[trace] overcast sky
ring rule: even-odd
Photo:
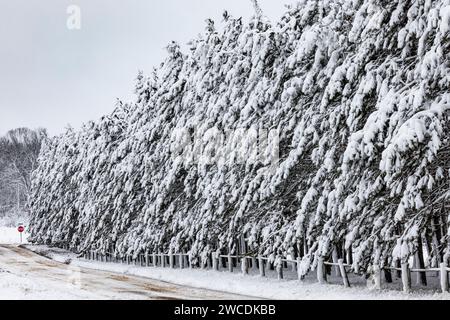
[[[166,46],[172,39],[184,44],[204,30],[204,20],[210,17],[221,22],[222,11],[226,8],[233,16],[242,16],[247,19],[254,13],[250,0],[57,0],[0,0],[0,135],[15,127],[47,127],[51,134],[58,134],[69,124],[77,128],[85,121],[95,119],[111,111],[117,98],[127,100],[131,98],[134,80],[139,69],[147,73],[164,59]],[[260,0],[261,7],[272,21],[276,21],[285,10],[284,3],[294,2],[289,0]],[[70,4],[78,5],[81,10],[81,30],[71,30],[67,29],[67,9]]]

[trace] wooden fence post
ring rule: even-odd
[[[182,253],[180,253],[179,256],[179,268],[182,269],[184,268],[184,257]]]
[[[219,271],[219,260],[218,256],[219,256],[217,252],[213,252],[212,255],[213,268],[215,271]]]
[[[252,256],[251,259],[252,265],[252,269],[255,269],[257,265],[257,258]]]
[[[374,276],[375,289],[380,290],[381,290],[381,269],[378,264],[374,265],[373,266],[373,278]]]
[[[405,293],[409,293],[411,290],[411,275],[409,267],[408,262],[405,262],[401,264],[401,277],[403,285],[403,290]]]
[[[344,264],[344,260],[342,259],[338,259],[339,270],[343,280],[344,286],[348,288],[350,285],[348,277]]]
[[[206,267],[207,263],[207,259],[206,257],[206,262],[201,256],[200,258],[200,266],[201,270],[204,270]]]
[[[258,260],[260,276],[262,277],[265,277],[266,276],[265,271],[264,260],[259,255]]]
[[[339,259],[337,249],[335,245],[334,248],[332,252],[332,257],[333,263],[337,263],[338,265],[339,266],[334,266],[335,274],[335,275],[339,277],[343,275],[341,274],[340,270]]]
[[[162,253],[160,254],[162,263],[160,264],[162,264],[162,268],[165,268],[166,266],[166,262],[165,255]]]
[[[295,258],[295,261],[290,262],[292,272],[296,272],[297,270],[297,262]]]
[[[242,272],[245,276],[246,275],[249,273],[247,257],[244,256],[241,260],[241,264]]]
[[[283,263],[280,258],[279,263],[278,262],[276,268],[278,279],[278,280],[282,280],[284,276],[283,275]]]
[[[449,291],[449,281],[448,277],[447,264],[444,262],[440,264],[440,277],[441,289],[443,293],[445,293]]]
[[[304,277],[303,278],[301,267],[301,258],[299,257],[297,257],[297,266],[296,264],[297,270],[296,269],[297,273],[298,279],[300,281],[302,281]]]
[[[233,263],[232,258],[230,253],[228,256],[228,268],[229,272],[233,273]]]
[[[318,258],[317,273],[317,277],[319,284],[322,284],[326,282],[326,278],[324,264],[324,258],[320,257]]]

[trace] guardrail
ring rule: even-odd
[[[249,274],[249,260],[252,260],[252,268],[258,268],[261,277],[266,277],[266,269],[269,260],[273,264],[279,280],[284,278],[283,272],[284,264],[291,264],[293,270],[295,269],[299,280],[303,280],[300,270],[301,258],[295,260],[278,257],[276,259],[260,256],[253,256],[227,255],[212,253],[210,259],[205,263],[200,263],[200,269],[206,269],[210,268],[217,271],[221,269],[220,259],[222,259],[222,267],[232,273],[240,261],[241,271],[244,275]],[[104,262],[110,262],[147,267],[168,267],[173,269],[178,268],[182,269],[195,267],[190,255],[186,253],[150,253],[146,254],[118,256],[110,252],[103,253],[95,250],[91,250],[83,253],[81,256],[88,260],[94,260]],[[407,293],[411,292],[411,272],[438,272],[440,276],[440,286],[442,292],[449,292],[449,281],[448,274],[450,270],[446,263],[441,263],[439,268],[427,268],[423,269],[415,268],[410,268],[408,263],[402,263],[401,268],[372,266],[372,273],[376,289],[381,290],[382,286],[382,279],[381,275],[383,270],[394,270],[400,272],[402,281],[403,291]],[[324,260],[324,258],[319,258],[316,270],[317,272],[317,281],[321,284],[327,283],[327,275],[326,266],[331,266],[336,268],[336,272],[342,279],[343,284],[346,288],[351,286],[348,275],[348,268],[352,268],[352,265],[344,263],[344,259],[340,259],[336,262],[329,262]]]

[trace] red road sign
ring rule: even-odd
[[[25,228],[23,226],[19,226],[18,229],[18,230],[20,233],[24,232]]]

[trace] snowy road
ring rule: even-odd
[[[25,249],[12,245],[0,245],[0,289],[4,291],[0,298],[7,299],[43,299],[47,297],[51,299],[147,299],[155,300],[166,299],[248,299],[248,297],[208,290],[185,287],[146,278],[71,266],[45,258]],[[20,290],[16,289],[19,283]]]

